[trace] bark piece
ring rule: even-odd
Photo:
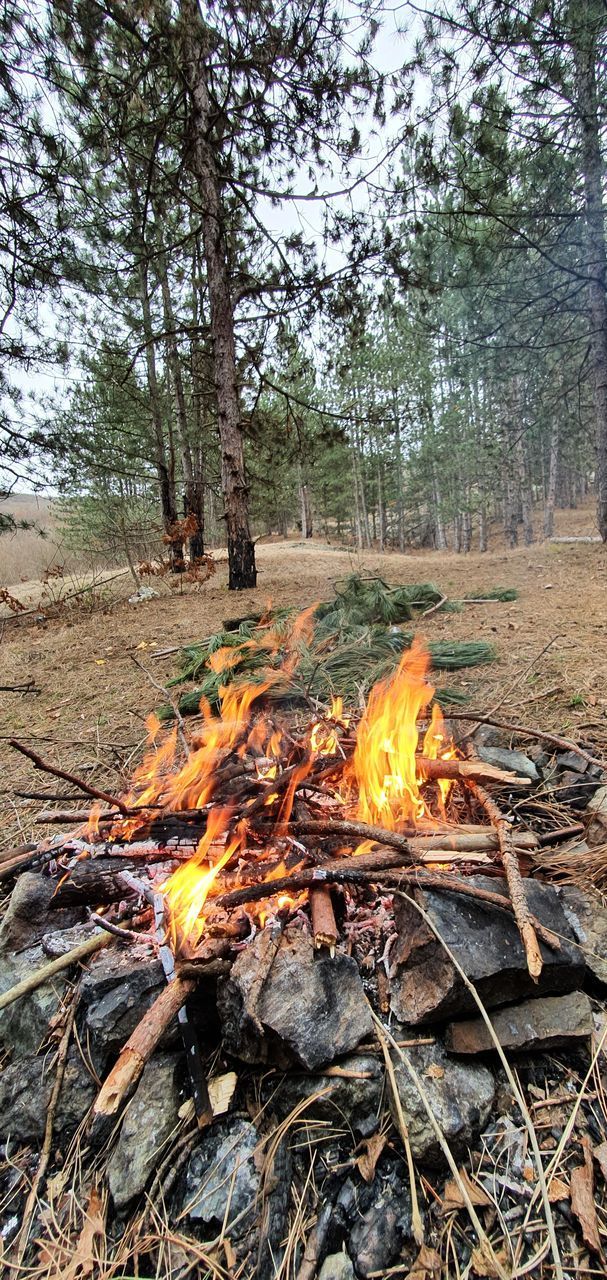
[[[542,925],[559,935],[561,950],[550,950],[542,944],[543,968],[539,984],[534,983],[528,972],[524,950],[513,917],[484,901],[445,891],[415,890],[421,895],[419,900],[487,1007],[492,1008],[535,994],[568,993],[583,983],[585,966],[555,888],[530,879],[526,884],[530,907]],[[394,900],[398,939],[392,954],[391,1007],[398,1020],[415,1025],[435,1022],[461,1013],[476,1012],[477,1007],[437,938],[406,899],[399,897]],[[481,876],[469,877],[470,886],[508,898],[504,882]]]
[[[584,1241],[588,1248],[602,1260],[604,1259],[594,1196],[594,1175],[591,1143],[587,1136],[582,1139],[584,1163],[571,1171],[570,1182],[571,1208],[580,1224]]]
[[[591,1037],[593,1030],[592,1008],[588,996],[578,991],[566,995],[533,999],[498,1011],[490,1019],[502,1047],[509,1051],[543,1051],[573,1043]],[[451,1024],[447,1030],[446,1043],[449,1050],[462,1055],[472,1055],[496,1050],[483,1019],[479,1018]]]

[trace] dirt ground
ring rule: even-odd
[[[488,711],[499,703],[503,717],[568,734],[607,749],[607,647],[604,641],[607,598],[607,549],[598,543],[539,543],[531,547],[462,556],[439,553],[362,555],[314,540],[310,542],[272,542],[258,545],[259,589],[233,595],[227,591],[227,566],[221,558],[215,576],[201,588],[162,593],[158,598],[131,606],[123,597],[100,611],[75,612],[59,621],[1,623],[0,684],[6,685],[33,679],[40,692],[37,696],[0,692],[0,849],[25,841],[45,830],[33,822],[41,805],[14,795],[17,790],[64,793],[72,789],[38,772],[7,745],[11,734],[21,738],[48,759],[115,791],[129,775],[145,740],[144,720],[162,697],[131,659],[136,656],[161,683],[174,674],[174,655],[157,660],[151,656],[158,649],[185,644],[218,629],[222,619],[262,610],[268,601],[303,606],[332,596],[334,582],[356,569],[379,573],[393,584],[432,580],[451,598],[461,598],[497,586],[518,588],[517,602],[468,605],[461,614],[434,614],[419,628],[429,640],[487,638],[497,647],[497,661],[491,666],[450,674],[447,682],[469,691],[472,706]],[[558,533],[592,534],[591,510],[561,514]]]

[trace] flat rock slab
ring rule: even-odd
[[[580,946],[589,974],[600,983],[607,984],[607,910],[598,894],[590,890],[583,890],[575,886],[568,885],[558,889],[559,897],[569,923]]]
[[[592,1007],[588,996],[581,992],[574,992],[566,995],[540,998],[525,1001],[517,1005],[496,1011],[491,1018],[495,1032],[503,1049],[513,1051],[545,1050],[561,1047],[590,1037],[593,1031]],[[450,1024],[446,1034],[446,1046],[459,1055],[470,1055],[495,1051],[495,1046],[484,1021],[479,1018]]]
[[[479,747],[477,754],[481,760],[503,770],[510,771],[521,777],[527,778],[534,783],[540,780],[540,775],[534,762],[522,752],[489,745]]]
[[[251,1122],[239,1117],[233,1117],[220,1122],[205,1135],[201,1144],[190,1157],[186,1177],[186,1213],[191,1218],[221,1229],[227,1216],[226,1235],[237,1238],[249,1230],[255,1217],[257,1197],[260,1189],[262,1158],[256,1158],[259,1144],[259,1133]]]
[[[308,1070],[315,1070],[352,1051],[374,1027],[356,962],[339,951],[333,959],[326,953],[316,952],[309,936],[298,926],[287,930],[273,951],[267,951],[273,944],[262,934],[239,956],[225,982],[220,985],[218,1005],[227,1050],[249,1062],[265,1061],[281,1051],[286,1061],[295,1059]]]
[[[491,1008],[533,995],[566,993],[582,986],[585,972],[584,960],[556,890],[552,886],[528,879],[525,883],[530,909],[544,925],[559,936],[562,949],[554,951],[540,943],[544,965],[539,983],[534,983],[527,971],[525,955],[514,919],[510,913],[459,893],[418,891],[421,904],[487,1007]],[[436,1022],[462,1013],[476,1012],[477,1006],[440,942],[412,905],[398,896],[395,900],[395,919],[399,936],[392,954],[391,985],[391,1008],[399,1021],[414,1025]],[[495,878],[476,876],[467,878],[466,883],[508,897],[505,881]]]
[[[141,1079],[124,1117],[118,1140],[108,1163],[108,1183],[115,1207],[121,1208],[142,1192],[165,1151],[178,1123],[180,1056],[171,1054],[155,1055],[146,1065]]]
[[[14,1145],[24,1141],[39,1141],[43,1138],[49,1101],[54,1084],[54,1070],[45,1057],[28,1056],[10,1063],[0,1074],[0,1138],[12,1140]],[[66,1134],[71,1135],[88,1112],[98,1088],[84,1066],[80,1053],[73,1046],[69,1052],[55,1116],[54,1133],[55,1144]]]
[[[477,1063],[462,1062],[449,1056],[439,1041],[432,1045],[424,1045],[403,1051],[418,1075],[429,1102],[431,1110],[455,1155],[463,1155],[485,1126],[489,1118],[495,1098],[495,1082],[491,1070]],[[445,1158],[417,1088],[401,1059],[393,1059],[400,1101],[408,1131],[413,1156],[421,1162],[435,1167],[445,1164]],[[390,1104],[394,1119],[398,1122],[394,1100],[391,1094]]]

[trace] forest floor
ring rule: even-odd
[[[45,757],[116,791],[129,775],[145,740],[145,719],[162,698],[132,659],[137,658],[161,684],[175,672],[175,654],[158,660],[151,657],[155,650],[190,643],[218,629],[223,619],[262,611],[268,601],[303,607],[332,596],[335,583],[356,569],[379,574],[393,584],[432,580],[452,599],[479,594],[485,589],[514,586],[520,595],[515,602],[469,605],[459,614],[434,614],[420,628],[428,640],[485,638],[495,645],[498,659],[490,666],[454,673],[447,682],[469,692],[472,706],[489,711],[499,703],[500,715],[607,747],[607,647],[604,642],[607,607],[607,550],[601,543],[551,543],[458,556],[436,552],[363,555],[315,540],[308,543],[272,541],[258,544],[259,587],[254,592],[228,593],[225,556],[219,556],[216,575],[201,588],[168,591],[163,585],[159,597],[132,606],[123,596],[93,610],[86,603],[57,621],[0,623],[1,649],[0,684],[8,685],[32,679],[40,692],[37,696],[0,692],[0,808],[4,814],[0,830],[0,849],[41,835],[44,829],[34,823],[39,804],[14,797],[15,790],[62,791],[9,748],[7,740],[12,734],[28,742]],[[591,507],[586,511],[559,514],[558,534],[592,534]]]

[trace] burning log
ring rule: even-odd
[[[338,938],[338,933],[330,890],[327,885],[312,885],[309,896],[314,947],[319,950],[323,947],[328,948],[332,957],[335,953],[335,948]]]
[[[289,831],[298,834],[332,837],[349,842],[369,841],[396,849],[414,860],[432,849],[443,849],[449,852],[482,851],[489,852],[500,849],[496,832],[479,826],[458,828],[445,824],[444,829],[425,835],[422,831],[415,835],[392,831],[370,824],[354,821],[327,820],[323,821],[305,819],[289,824]],[[516,832],[515,844],[522,849],[534,849],[538,847],[538,839],[532,832]]]

